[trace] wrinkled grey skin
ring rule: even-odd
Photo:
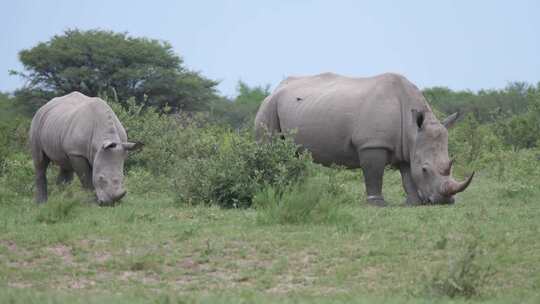
[[[141,144],[127,142],[126,131],[110,107],[101,98],[90,98],[78,92],[73,92],[65,96],[54,98],[39,109],[33,118],[30,130],[30,144],[35,170],[36,200],[39,204],[47,201],[47,187],[46,170],[51,161],[60,166],[60,172],[57,180],[59,184],[70,182],[73,178],[73,172],[77,174],[84,188],[95,191],[99,205],[110,205],[122,198],[126,193],[123,187],[123,167],[128,151],[139,148]]]
[[[454,195],[464,190],[472,180],[472,175],[466,182],[458,183],[451,176],[451,162],[448,156],[448,137],[447,128],[453,125],[457,118],[457,113],[450,116],[442,123],[438,121],[419,89],[402,76],[394,74],[385,74],[368,78],[351,78],[329,73],[304,77],[289,77],[280,84],[273,93],[264,100],[259,109],[255,121],[256,136],[260,140],[264,140],[265,136],[295,130],[294,141],[312,153],[314,161],[326,165],[335,164],[351,168],[362,168],[365,178],[365,185],[369,203],[385,206],[382,190],[383,175],[385,166],[390,165],[400,170],[404,189],[407,194],[406,204],[449,204],[454,202]]]

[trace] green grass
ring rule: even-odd
[[[141,181],[131,181],[136,186],[118,207],[102,208],[88,203],[88,194],[80,193],[76,184],[61,192],[54,190],[46,206],[36,206],[27,195],[0,206],[0,303],[9,303],[318,303],[538,303],[540,299],[540,209],[536,191],[511,196],[496,180],[480,172],[469,189],[461,195],[456,206],[405,208],[399,173],[389,171],[385,177],[385,194],[392,207],[375,209],[363,203],[363,187],[359,173],[346,171],[333,176],[334,189],[353,195],[355,201],[328,202],[325,196],[315,216],[298,221],[276,220],[282,210],[269,212],[266,208],[238,209],[178,205],[173,196],[162,192],[141,191]],[[464,276],[476,289],[470,299],[459,296],[453,299],[431,292],[438,282],[449,283],[453,277],[452,270],[463,261],[471,244],[475,244],[475,259],[469,261],[478,269],[491,272],[490,278],[480,282],[472,271]],[[288,201],[298,201],[303,195],[297,192]],[[331,215],[329,220],[318,220],[323,214]]]

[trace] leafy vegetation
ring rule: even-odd
[[[307,169],[309,157],[304,152],[296,156],[297,147],[290,138],[286,140],[276,138],[268,143],[256,143],[252,138],[251,132],[213,131],[201,134],[207,138],[197,150],[201,152],[189,157],[182,165],[180,171],[184,173],[176,178],[177,185],[181,190],[179,199],[190,204],[206,203],[215,204],[225,207],[250,207],[254,194],[267,184],[280,190],[303,178]]]
[[[254,205],[259,210],[258,215],[258,222],[265,224],[306,224],[329,223],[337,225],[346,225],[352,223],[352,217],[348,216],[348,212],[342,207],[356,202],[357,198],[351,195],[345,191],[341,191],[340,186],[336,185],[336,181],[335,174],[330,175],[324,174],[318,174],[309,179],[294,183],[285,188],[280,189],[273,186],[267,186],[254,196]]]
[[[95,96],[104,93],[116,96],[122,102],[133,96],[137,103],[161,109],[168,106],[175,110],[202,110],[216,97],[215,90],[216,82],[208,79],[184,67],[182,59],[174,53],[169,43],[151,39],[130,37],[126,34],[100,30],[83,31],[75,29],[66,31],[61,35],[54,36],[50,41],[40,43],[32,48],[20,51],[19,56],[25,71],[13,73],[25,78],[29,85],[15,93],[29,114],[33,113],[37,108],[53,97],[77,91],[90,96]]]
[[[249,87],[245,82],[239,81],[237,88],[238,95],[232,100],[222,99],[218,99],[211,105],[210,114],[210,118],[215,122],[228,125],[236,129],[243,127],[250,126],[252,124],[259,106],[262,100],[267,97],[270,93],[268,85],[264,87],[261,86]]]
[[[427,287],[427,291],[435,294],[454,298],[459,296],[467,298],[478,296],[480,291],[483,286],[487,285],[489,281],[495,273],[491,271],[490,266],[482,266],[477,264],[478,257],[480,253],[477,242],[470,242],[466,247],[464,252],[456,259],[450,261],[446,272],[439,270],[434,277],[429,280],[430,283]]]

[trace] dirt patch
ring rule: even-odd
[[[73,280],[68,283],[69,288],[72,289],[83,289],[89,287],[93,287],[97,284],[96,283],[95,281],[83,278],[78,278],[80,279]]]
[[[4,246],[11,252],[16,252],[18,251],[18,247],[15,242],[7,240],[0,240],[0,244]]]
[[[94,258],[96,262],[103,263],[111,259],[113,255],[107,252],[99,252],[95,254],[94,253]]]
[[[142,283],[146,285],[155,285],[159,283],[160,282],[160,278],[157,274],[148,272],[145,273],[140,271],[124,271],[119,275],[119,279],[122,281],[126,282],[133,281],[137,281]]]
[[[136,272],[132,271],[123,271],[119,278],[123,281],[127,281],[136,276]]]
[[[95,246],[105,244],[107,244],[109,241],[105,239],[83,239],[79,241],[78,242],[78,246],[85,249],[90,249]]]
[[[31,283],[25,282],[9,282],[8,285],[8,287],[13,288],[29,288],[33,286]]]
[[[71,247],[61,244],[60,244],[46,248],[46,251],[51,253],[61,258],[65,264],[72,265],[73,263],[73,256]]]
[[[196,271],[200,269],[199,263],[190,258],[188,258],[181,262],[180,266],[185,269],[192,271]]]
[[[295,282],[295,276],[291,275],[283,275],[285,276],[280,276],[279,283],[275,286],[267,290],[269,293],[278,294],[286,294],[290,292],[297,292],[305,288],[305,284],[299,282]]]
[[[15,256],[29,256],[32,252],[18,245],[13,241],[9,240],[0,240],[0,246],[3,246],[7,248],[10,253],[13,253],[17,255]]]

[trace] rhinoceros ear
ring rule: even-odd
[[[131,151],[140,150],[144,145],[143,143],[139,142],[125,142],[127,143],[122,143],[122,147],[123,146],[125,150]]]
[[[105,140],[103,143],[103,146],[102,146],[104,150],[111,149],[111,148],[115,148],[117,144],[116,143],[109,140]]]
[[[449,116],[445,119],[443,120],[442,124],[448,129],[452,128],[455,124],[460,115],[459,111]]]
[[[412,115],[412,119],[415,124],[417,125],[418,129],[421,129],[423,125],[424,121],[424,112],[419,111],[415,109],[412,109],[411,111]]]

